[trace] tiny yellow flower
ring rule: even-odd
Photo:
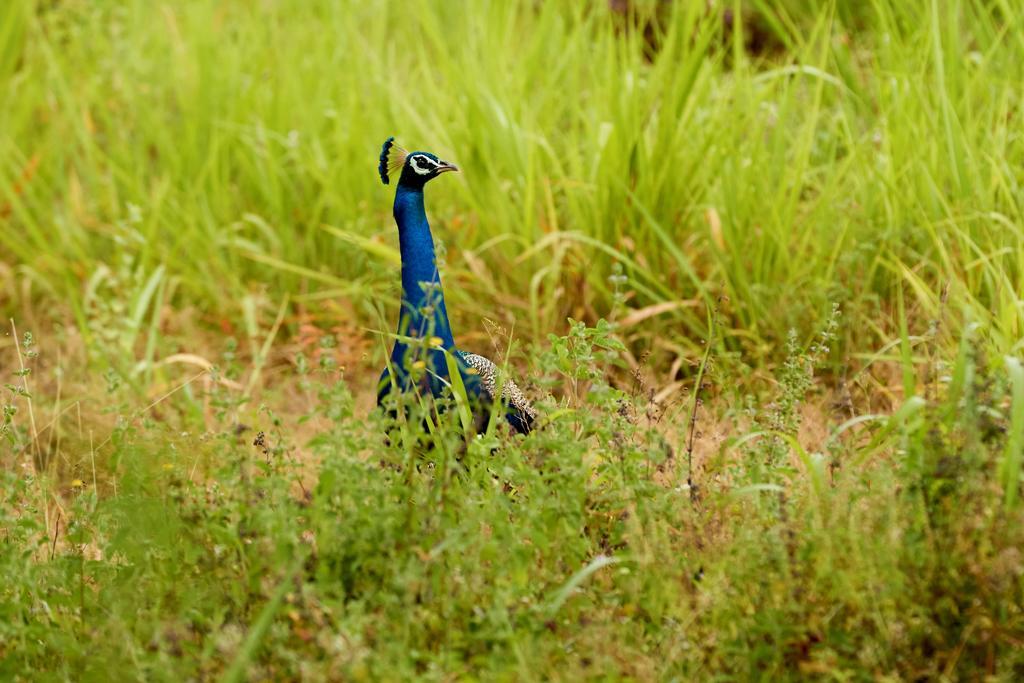
[[[79,479],[75,479],[70,482],[72,483],[71,484],[72,488],[80,488],[84,487],[84,482]]]
[[[412,368],[418,370],[423,370],[426,366],[426,362],[422,360],[418,360],[412,363]]]
[[[163,469],[168,471],[173,469],[173,464],[169,463],[164,463],[162,466]]]
[[[443,339],[437,336],[432,336],[429,340],[430,346],[435,347],[439,347],[443,345]]]

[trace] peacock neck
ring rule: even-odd
[[[413,337],[435,336],[441,339],[444,347],[450,349],[455,347],[445,305],[432,236],[425,212],[423,189],[399,185],[396,192],[394,207],[394,217],[398,226],[402,267],[402,299],[398,334]],[[404,352],[405,344],[398,343],[395,352]]]

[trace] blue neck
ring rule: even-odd
[[[413,337],[435,336],[441,338],[445,349],[454,349],[454,343],[444,301],[431,231],[425,214],[423,189],[406,187],[400,184],[396,190],[393,212],[399,230],[400,248],[402,263],[402,298],[398,334]],[[405,352],[406,344],[398,341],[391,356],[398,360]]]

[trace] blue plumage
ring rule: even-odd
[[[383,145],[378,170],[385,185],[401,163],[401,171],[396,190],[393,213],[399,231],[402,291],[397,339],[391,352],[389,366],[382,372],[378,393],[378,404],[393,390],[404,392],[418,390],[438,398],[451,390],[448,357],[453,360],[478,417],[486,415],[497,400],[497,370],[493,363],[482,357],[461,352],[455,346],[436,262],[434,243],[425,212],[423,189],[426,183],[444,173],[459,169],[427,152],[407,152],[394,145],[394,137],[389,137]],[[533,411],[513,383],[507,382],[501,397],[508,420],[517,431],[528,432],[533,418]]]

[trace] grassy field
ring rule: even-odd
[[[19,0],[0,3],[0,368],[0,679],[45,680],[1004,680],[1024,679],[1024,340],[1024,12],[1012,0],[535,2]],[[405,422],[386,445],[384,419],[371,408],[401,292],[391,188],[375,174],[380,144],[390,135],[461,166],[426,191],[457,340],[464,348],[504,357],[540,410],[545,427],[522,439],[494,426],[470,441],[445,421],[428,449]]]

